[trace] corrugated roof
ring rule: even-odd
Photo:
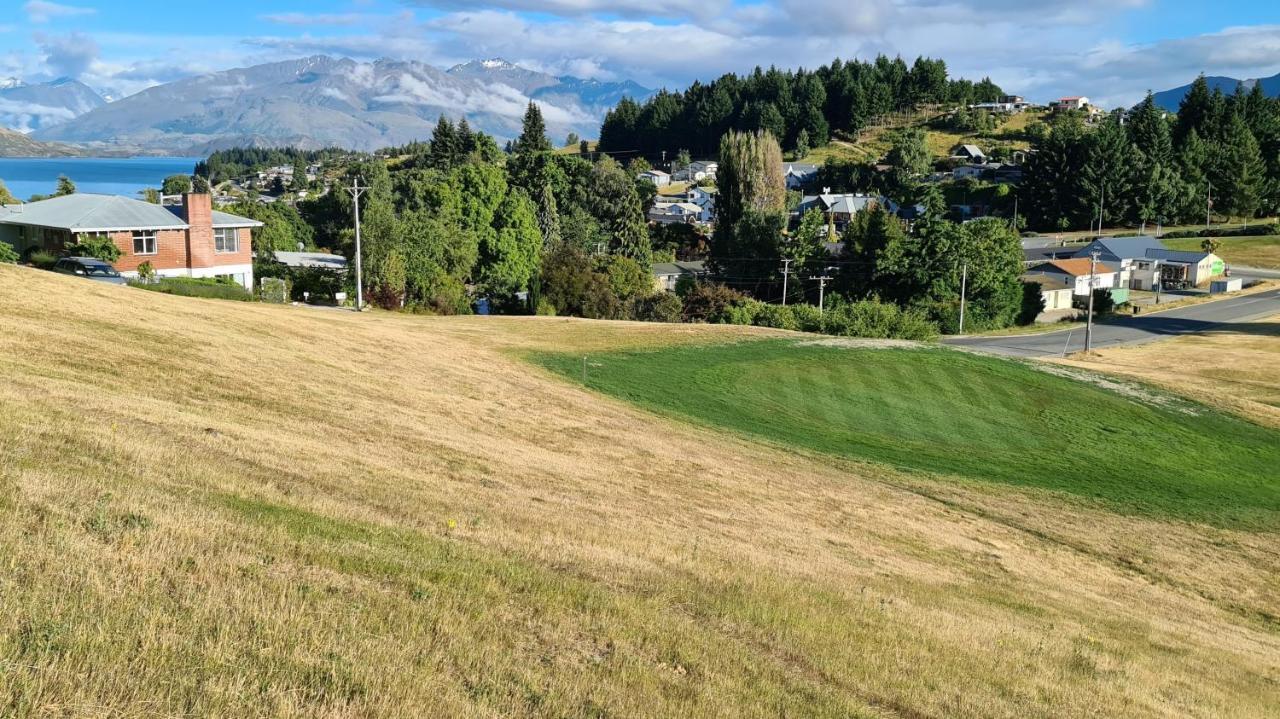
[[[1090,274],[1091,259],[1074,258],[1072,259],[1059,259],[1049,261],[1037,268],[1052,267],[1073,277],[1085,276]],[[1095,274],[1106,274],[1116,271],[1103,263],[1098,263],[1094,269]]]
[[[1099,249],[1105,254],[1116,259],[1134,259],[1147,257],[1147,250],[1166,250],[1165,246],[1157,239],[1151,236],[1142,235],[1126,237],[1101,237],[1075,253],[1074,257],[1087,258],[1094,249]]]
[[[1192,251],[1181,251],[1165,249],[1148,249],[1146,255],[1147,258],[1180,263],[1191,264],[1198,264],[1209,257],[1211,253]]]
[[[311,252],[293,252],[275,251],[276,260],[289,267],[302,267],[321,268],[335,270],[345,270],[348,265],[345,256]]]
[[[696,274],[701,274],[705,273],[705,262],[699,261],[691,261],[691,262],[657,263],[652,266],[652,274],[657,276]]]
[[[5,207],[6,212],[0,213],[0,223],[44,227],[79,232],[151,229],[184,229],[188,228],[181,205],[166,207],[122,196],[84,193],[77,193],[30,203]],[[214,227],[262,227],[261,222],[214,210],[212,214]]]
[[[10,208],[8,213],[0,217],[0,222],[77,231],[95,231],[145,229],[186,229],[186,223],[161,206],[121,196],[77,193]]]

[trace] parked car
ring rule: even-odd
[[[95,258],[87,257],[69,257],[58,260],[52,271],[84,277],[92,280],[121,285],[126,284],[127,280],[109,263]]]

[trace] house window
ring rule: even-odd
[[[239,251],[238,236],[238,232],[235,228],[214,229],[215,252],[220,253],[234,253]]]
[[[157,254],[157,237],[155,231],[147,230],[142,231],[136,231],[132,232],[133,246],[134,255],[152,255]]]

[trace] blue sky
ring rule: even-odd
[[[202,3],[101,0],[10,0],[0,17],[0,77],[15,76],[30,81],[68,75],[117,96],[192,74],[312,54],[413,59],[444,66],[474,58],[502,57],[536,69],[603,79],[632,78],[646,85],[674,87],[763,64],[814,66],[836,57],[869,57],[881,52],[912,58],[923,53],[948,60],[952,73],[977,78],[988,74],[1008,90],[1042,100],[1065,94],[1085,94],[1108,105],[1136,101],[1146,89],[1164,89],[1190,80],[1199,72],[1247,78],[1280,73],[1280,2],[1265,0],[844,0],[441,0],[220,0]]]

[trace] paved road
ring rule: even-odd
[[[1280,314],[1280,289],[1211,302],[1152,314],[1118,317],[1103,324],[1094,324],[1093,348],[1097,349],[1150,342],[1177,335],[1207,331],[1213,329],[1230,329],[1233,324],[1238,330],[1247,332],[1249,323]],[[1078,328],[1032,335],[993,337],[968,337],[943,340],[947,344],[1001,354],[1029,357],[1038,357],[1083,351],[1085,330]]]

